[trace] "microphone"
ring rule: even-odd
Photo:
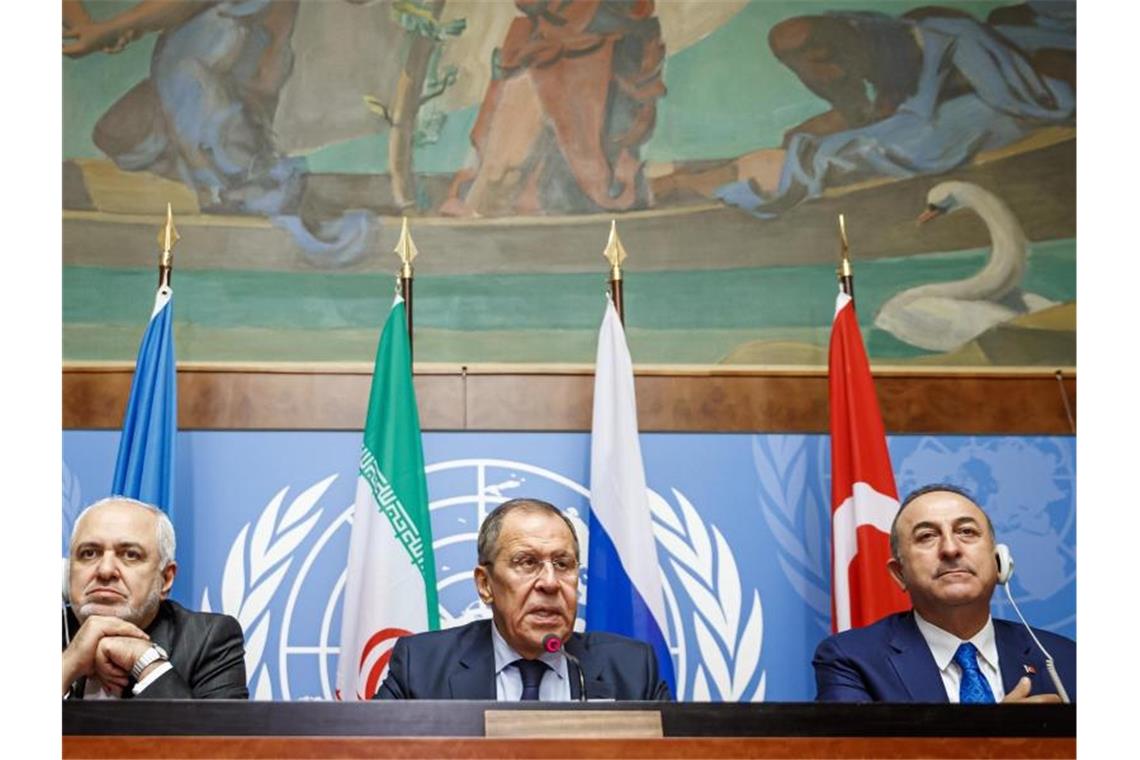
[[[542,641],[542,645],[545,651],[549,653],[556,653],[561,651],[568,661],[574,665],[577,671],[580,689],[579,697],[579,701],[587,701],[584,673],[579,659],[565,649],[563,640],[555,634],[547,634]]]
[[[1009,583],[1013,573],[1014,563],[1008,547],[1004,544],[998,544],[995,548],[998,567],[998,582],[1004,587],[1006,595],[1018,616],[1030,635],[1034,642],[1044,655],[1046,670],[1063,703],[1068,705],[1071,701],[1056,670],[1053,658],[1038,639],[1020,611],[1011,593]]]

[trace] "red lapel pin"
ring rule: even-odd
[[[1037,671],[1033,665],[1029,664],[1023,664],[1024,671],[1028,675],[1035,675]]]

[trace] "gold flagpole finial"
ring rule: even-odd
[[[611,263],[611,280],[616,281],[622,278],[621,264],[626,259],[628,255],[621,242],[616,229],[616,220],[611,220],[611,228],[608,241],[605,249],[602,255]]]
[[[158,234],[158,243],[161,249],[159,265],[159,273],[160,285],[169,287],[173,258],[172,251],[180,237],[174,225],[172,210],[172,206],[168,201],[166,219]]]
[[[400,258],[401,264],[401,269],[400,276],[405,279],[411,279],[413,275],[412,261],[418,254],[418,250],[410,235],[407,216],[402,218],[402,227],[399,239],[393,252]]]
[[[849,257],[849,246],[844,214],[840,213],[838,216],[838,221],[840,236],[841,249],[840,253],[841,259],[838,273],[840,277],[850,277],[853,273]]]
[[[180,237],[173,223],[172,206],[168,201],[166,219],[158,234],[158,243],[164,256],[170,255],[174,247]]]

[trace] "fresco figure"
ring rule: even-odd
[[[1076,20],[1074,4],[1041,2],[996,10],[984,24],[952,8],[920,8],[897,18],[874,12],[848,11],[785,20],[772,29],[768,38],[774,54],[797,74],[806,87],[829,102],[833,108],[790,129],[781,149],[757,152],[780,159],[762,163],[765,171],[718,188],[716,196],[761,216],[774,216],[830,187],[878,176],[902,177],[945,172],[969,162],[978,153],[1012,144],[1042,125],[1075,125],[1075,70]],[[738,161],[742,165],[762,165],[752,156]]]
[[[592,212],[641,208],[651,204],[651,193],[643,175],[640,148],[652,135],[656,117],[656,100],[666,93],[661,74],[665,51],[653,0],[626,1],[596,0],[568,3],[557,0],[515,0],[523,15],[512,22],[493,60],[493,74],[471,134],[478,163],[457,173],[441,213],[457,216]]]
[[[290,42],[298,9],[297,1],[235,0],[208,2],[145,0],[110,18],[95,22],[80,2],[64,3],[64,54],[78,58],[98,51],[114,53],[150,31],[159,32],[148,76],[128,91],[97,121],[93,142],[123,171],[147,171],[182,182],[196,191],[202,212],[262,214],[291,233],[300,247],[317,263],[342,264],[361,256],[373,221],[364,211],[332,212],[305,195],[305,159],[284,155],[275,142],[273,121],[281,88],[293,70],[293,53]]]
[[[918,218],[921,224],[941,215],[970,209],[985,223],[991,239],[991,248],[985,265],[975,274],[961,280],[925,284],[897,293],[883,304],[875,318],[875,325],[909,344],[933,351],[950,351],[976,338],[991,328],[1021,315],[1034,313],[1057,304],[1037,294],[1025,291],[1020,286],[1028,264],[1028,242],[1019,222],[1006,204],[994,194],[972,183],[952,181],[940,183],[930,190],[927,197],[927,210]]]

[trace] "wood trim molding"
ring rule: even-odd
[[[1076,416],[1076,371],[1071,369],[1052,371],[875,370],[876,386],[888,433],[999,434],[1073,435],[1065,402]],[[637,367],[635,372],[640,431],[822,433],[828,430],[827,372],[822,369],[732,369],[687,367]],[[371,382],[371,365],[179,365],[179,429],[292,429],[361,430]],[[416,365],[415,382],[422,427],[426,430],[474,430],[589,431],[593,389],[592,366],[472,365]],[[114,429],[120,427],[134,369],[131,363],[67,364],[62,368],[63,429]]]
[[[62,743],[63,758],[540,758],[788,758],[805,757],[858,758],[976,758],[991,757],[1068,758],[1075,757],[1076,738],[908,737],[675,737],[655,739],[495,739],[467,737],[413,738],[272,736],[111,736],[63,736]]]

